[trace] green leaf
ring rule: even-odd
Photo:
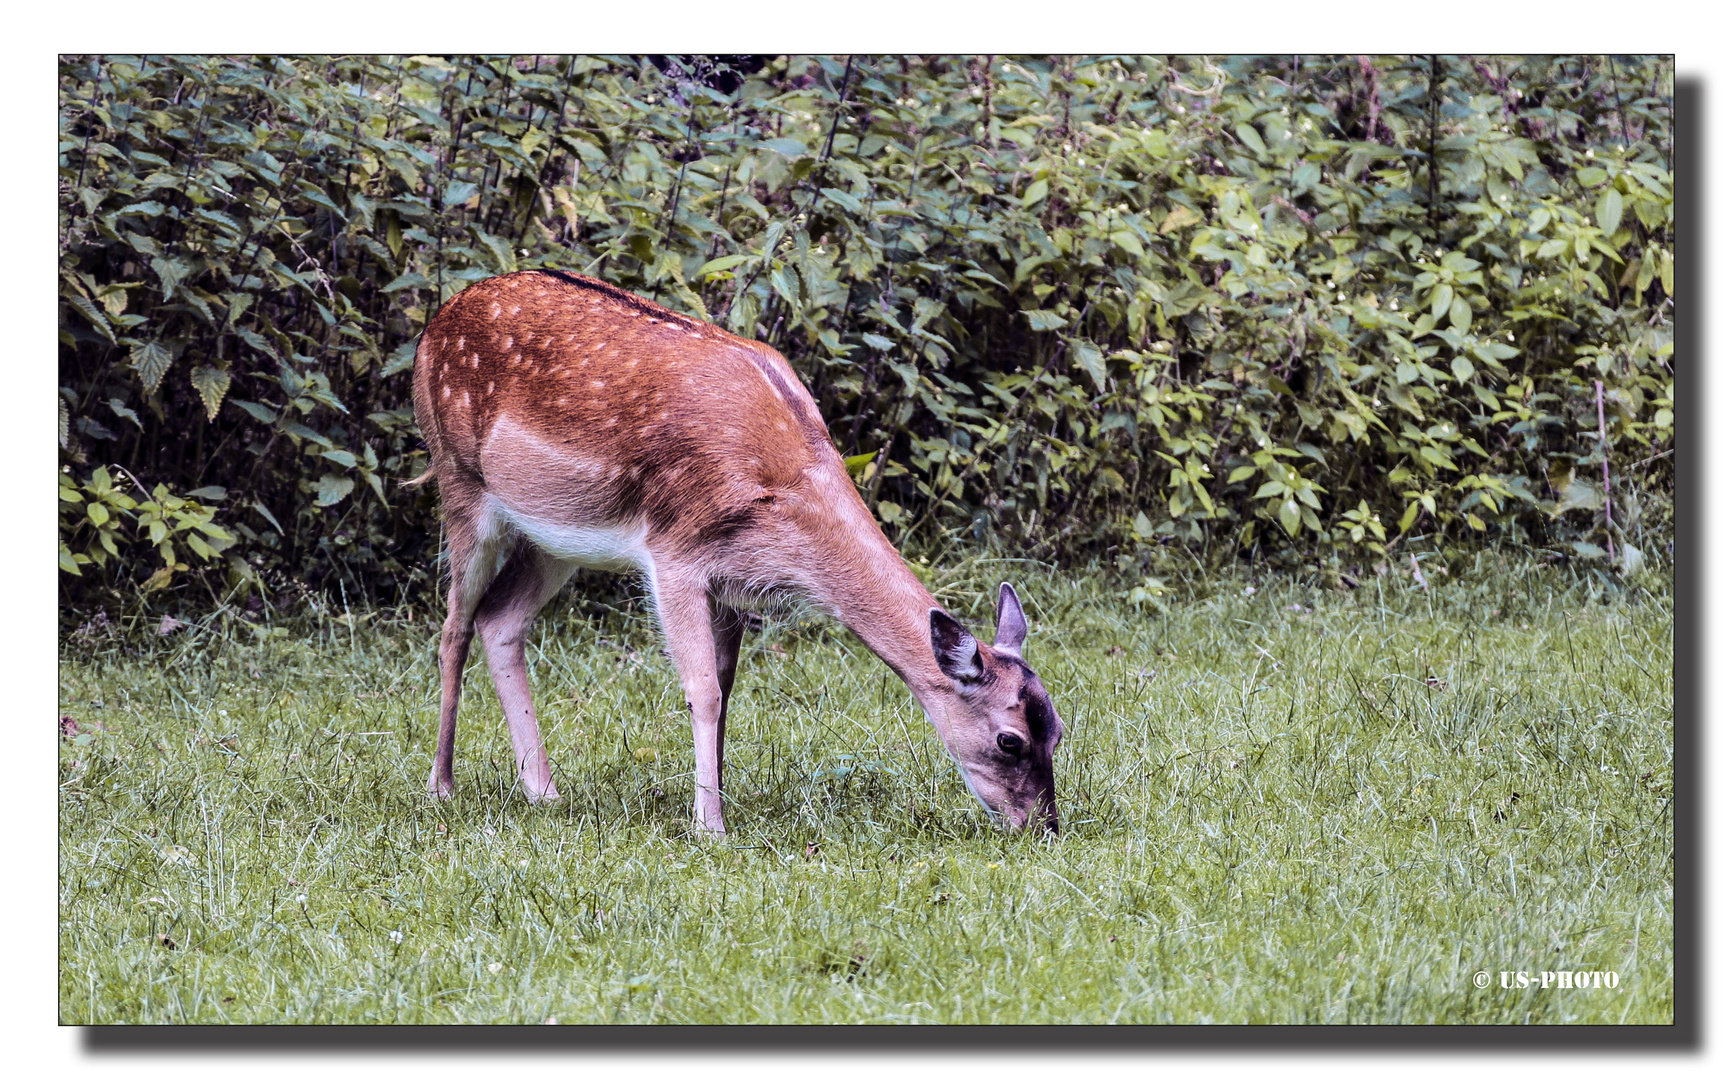
[[[358,463],[353,454],[345,450],[329,450],[322,452],[320,456],[347,468],[354,468]]]
[[[1037,331],[1049,331],[1059,329],[1067,324],[1067,320],[1056,312],[1041,310],[1024,310],[1024,314],[1032,328]]]
[[[1474,375],[1474,366],[1468,358],[1459,354],[1451,361],[1451,369],[1454,376],[1461,382],[1465,382]]]
[[[766,149],[788,158],[797,158],[803,156],[807,153],[807,148],[797,140],[784,138],[761,141],[757,145],[759,149]]]
[[[406,272],[399,275],[380,290],[387,294],[409,288],[427,288],[432,286],[433,282],[424,275],[412,272]]]
[[[316,490],[316,504],[322,507],[334,505],[352,493],[356,482],[351,478],[339,476],[335,474],[327,474],[319,479]]]
[[[330,439],[313,429],[296,421],[289,421],[283,425],[283,430],[292,435],[309,440],[327,449],[334,449],[335,445]]]
[[[207,366],[196,369],[191,376],[191,383],[198,392],[207,412],[208,421],[214,421],[230,384],[230,374],[225,370]]]
[[[1177,202],[1170,210],[1159,227],[1159,234],[1166,235],[1181,228],[1200,223],[1203,219],[1202,215],[1187,205]]]
[[[1472,324],[1472,314],[1470,306],[1464,298],[1459,295],[1450,304],[1450,320],[1452,328],[1458,334],[1465,334]]]
[[[1598,508],[1603,505],[1604,499],[1602,490],[1580,478],[1572,479],[1558,498],[1553,515],[1555,517],[1569,510]]]
[[[159,343],[152,341],[135,345],[131,350],[132,367],[137,371],[146,394],[154,394],[172,362],[172,356],[169,350]]]
[[[226,499],[227,491],[225,487],[214,485],[209,485],[186,492],[186,497],[203,502],[210,501],[220,502]]]
[[[102,503],[93,501],[87,505],[87,516],[92,523],[100,528],[106,525],[110,519],[109,509]]]
[[[1634,572],[1642,565],[1644,556],[1640,549],[1628,543],[1623,543],[1621,547],[1620,572],[1626,576]]]
[[[1450,308],[1454,297],[1454,291],[1451,285],[1439,284],[1432,289],[1430,313],[1434,320],[1441,319]]]
[[[1073,361],[1087,372],[1095,384],[1098,392],[1106,391],[1107,377],[1105,361],[1098,347],[1087,339],[1077,338],[1071,341],[1071,352]]]
[[[869,451],[869,452],[844,458],[845,471],[852,477],[859,477],[865,469],[877,456],[877,451]]]
[[[85,297],[77,294],[70,294],[62,297],[77,310],[111,343],[116,339],[108,319],[102,310]]]
[[[860,214],[864,212],[864,208],[859,199],[847,192],[831,187],[822,188],[822,193],[828,200],[844,210],[852,214]]]
[[[1231,484],[1240,482],[1256,474],[1257,470],[1255,466],[1249,465],[1245,465],[1236,468],[1230,473],[1228,478],[1227,483]]]
[[[1242,142],[1260,156],[1267,154],[1267,148],[1262,138],[1255,128],[1250,123],[1240,123],[1235,126],[1234,131]]]
[[[1138,538],[1146,540],[1153,536],[1154,528],[1148,516],[1140,509],[1132,523],[1132,531]]]
[[[165,300],[173,298],[179,285],[191,272],[192,267],[180,260],[157,257],[150,260],[150,264],[157,274],[161,283]]]
[[[707,261],[699,267],[696,276],[701,278],[707,275],[729,270],[751,260],[753,256],[745,254],[731,254]]]
[[[1292,497],[1283,501],[1279,510],[1280,522],[1290,537],[1297,536],[1301,522],[1301,515],[1299,506]]]
[[[414,340],[403,343],[393,351],[388,361],[378,374],[379,379],[387,378],[412,368],[414,363],[416,347]]]
[[[228,401],[232,404],[239,407],[259,421],[266,424],[274,424],[278,418],[277,412],[270,407],[260,404],[230,397]]]
[[[1028,208],[1045,199],[1049,192],[1049,185],[1047,180],[1043,178],[1036,181],[1028,186],[1022,197],[1021,203],[1023,207]]]
[[[449,209],[459,206],[475,196],[478,190],[477,185],[469,182],[454,180],[447,184],[443,192],[441,201],[444,208]]]
[[[143,427],[135,411],[123,404],[119,398],[109,398],[107,403],[112,412],[118,417],[130,421],[137,428],[142,431]]]
[[[509,273],[517,269],[517,260],[509,242],[503,238],[475,229],[474,234],[477,241],[490,256],[496,271],[502,274]]]
[[[863,342],[871,348],[881,351],[890,351],[895,347],[895,343],[889,339],[879,335],[865,332],[862,336]]]
[[[273,528],[280,534],[284,533],[282,526],[266,507],[259,500],[254,500],[250,506],[270,523]]]
[[[1596,207],[1597,223],[1603,234],[1610,237],[1618,230],[1623,211],[1623,203],[1619,190],[1610,186],[1603,194]]]

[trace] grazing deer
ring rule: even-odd
[[[645,580],[691,711],[696,755],[694,816],[699,831],[724,833],[721,775],[726,710],[745,624],[744,611],[794,597],[835,615],[907,683],[980,803],[1008,825],[1058,827],[1052,764],[1063,726],[1040,680],[1020,656],[1028,625],[1014,589],[1000,585],[995,640],[983,646],[920,585],[864,506],[812,398],[779,353],[586,276],[540,269],[475,283],[449,302],[425,330],[414,361],[414,404],[443,504],[449,559],[448,613],[440,642],[441,712],[429,792],[441,799],[452,795],[455,730],[464,663],[477,631],[509,728],[523,793],[536,803],[559,797],[535,719],[524,657],[525,630],[579,565],[639,572]]]

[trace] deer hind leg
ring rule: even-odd
[[[711,626],[720,695],[720,706],[718,722],[718,745],[722,743],[728,703],[735,678],[739,653],[748,617],[746,613],[721,602],[713,596],[711,603]]]
[[[710,599],[704,582],[671,579],[652,570],[650,582],[658,617],[679,676],[692,719],[695,754],[694,824],[700,833],[725,834],[721,792],[723,688],[719,670],[723,641],[714,633]],[[730,685],[733,675],[731,662],[728,666]]]
[[[429,780],[429,793],[437,799],[450,799],[454,790],[453,764],[456,728],[464,668],[473,637],[475,607],[498,571],[498,555],[502,539],[500,524],[482,507],[479,493],[461,490],[453,477],[451,483],[442,483],[442,498],[446,508],[447,552],[450,581],[447,597],[448,613],[442,631],[439,649],[441,704],[435,757]]]
[[[475,612],[475,625],[483,643],[491,678],[506,718],[522,791],[532,803],[550,802],[559,798],[536,720],[525,660],[525,633],[539,611],[569,579],[575,568],[534,547],[527,539],[520,539],[491,585],[482,596]]]
[[[735,679],[740,648],[747,621],[746,613],[727,605],[712,597],[711,608],[711,629],[717,673],[719,700],[715,729],[716,767],[719,788],[728,705]]]

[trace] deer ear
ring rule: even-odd
[[[1011,652],[1020,657],[1020,650],[1027,633],[1027,623],[1017,595],[1010,583],[1001,583],[998,604],[997,624],[994,646]]]
[[[974,682],[983,675],[983,667],[978,643],[959,622],[941,609],[933,608],[929,613],[931,643],[935,659],[944,674],[955,681],[962,683]]]

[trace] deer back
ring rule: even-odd
[[[464,290],[444,307],[428,327],[416,354],[416,415],[433,457],[433,469],[446,499],[493,495],[519,516],[580,526],[640,521],[654,534],[682,546],[704,545],[751,526],[780,495],[798,488],[807,469],[842,469],[822,417],[786,361],[772,349],[674,312],[592,278],[559,271],[527,271],[490,279]]]

